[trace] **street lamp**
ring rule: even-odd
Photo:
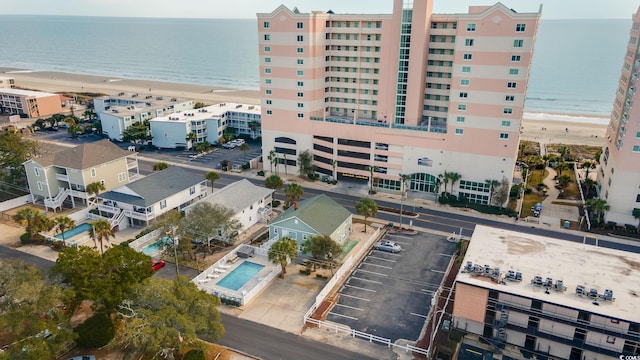
[[[166,232],[166,235],[171,235],[171,239],[173,243],[174,254],[176,267],[176,274],[179,275],[179,267],[178,262],[177,251],[178,241],[175,236],[175,233],[178,228],[177,226],[172,226],[170,230]]]
[[[401,186],[401,198],[400,219],[400,229],[402,229],[403,221],[403,202],[405,194],[406,189],[405,188],[405,184],[408,179],[410,179],[410,176],[405,174],[400,174]]]

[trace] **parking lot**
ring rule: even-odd
[[[393,342],[398,339],[417,340],[428,313],[433,295],[439,286],[449,263],[455,251],[455,243],[447,242],[445,237],[419,232],[416,236],[387,234],[384,239],[395,242],[402,247],[402,252],[393,253],[376,250],[370,250],[361,263],[355,269],[339,291],[339,301],[328,314],[327,320],[346,325],[353,329],[389,339]]]

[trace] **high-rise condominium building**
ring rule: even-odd
[[[298,154],[309,149],[319,173],[339,178],[346,177],[372,180],[379,189],[400,190],[400,174],[410,175],[409,190],[435,194],[439,186],[438,175],[448,171],[461,175],[453,194],[461,193],[474,202],[488,203],[490,191],[485,180],[511,180],[516,158],[528,77],[540,13],[519,13],[500,4],[489,6],[471,6],[468,14],[433,14],[431,0],[395,0],[392,14],[338,14],[318,11],[304,13],[281,6],[271,13],[258,14],[263,145],[264,159],[271,150],[277,151],[281,166],[285,163],[291,172],[295,171]]]
[[[622,70],[607,132],[607,142],[601,158],[601,166],[598,178],[600,185],[600,195],[602,199],[606,200],[611,209],[606,212],[605,220],[619,225],[632,224],[637,224],[640,211],[640,96],[637,92],[637,80],[640,74],[640,7],[633,17],[633,21]]]

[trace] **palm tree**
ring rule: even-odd
[[[271,150],[268,155],[267,159],[270,161],[271,169],[271,173],[273,173],[274,164],[277,160],[277,156],[275,150]],[[277,172],[277,166],[276,168],[276,174]]]
[[[246,154],[249,149],[250,149],[249,145],[245,142],[238,148],[242,151],[243,151],[245,160],[246,162]]]
[[[561,188],[564,189],[573,181],[571,177],[565,174],[556,178],[556,180]]]
[[[83,115],[86,120],[91,120],[95,118],[96,114],[93,110],[89,109],[84,111]]]
[[[284,184],[282,178],[275,174],[271,175],[265,179],[265,187],[278,191],[277,190],[283,189],[282,188]],[[275,201],[275,197],[274,195],[274,199]]]
[[[193,146],[193,142],[197,141],[197,137],[196,133],[192,132],[189,132],[186,137],[185,140],[187,141],[188,145],[192,145],[190,146],[188,146],[188,148],[192,148]]]
[[[585,170],[585,178],[586,180],[589,176],[589,172],[597,167],[597,165],[594,161],[590,160],[585,160],[582,164],[582,166]]]
[[[369,194],[373,194],[375,193],[373,188],[374,180],[373,173],[378,170],[378,167],[369,165],[368,167],[367,165],[367,169],[370,173],[370,179],[369,177],[370,187]]]
[[[570,153],[570,149],[566,146],[562,145],[564,146],[557,147],[559,148],[557,150],[560,155],[561,160],[565,161],[567,160]]]
[[[451,185],[452,191],[453,193],[453,188],[456,182],[461,179],[461,175],[459,173],[453,172],[451,173],[449,173],[449,178],[451,182]]]
[[[558,173],[558,177],[562,175],[562,171],[565,170],[569,169],[569,168],[568,164],[563,161],[561,161],[556,164],[555,169]]]
[[[378,209],[377,205],[373,199],[367,198],[362,198],[357,204],[356,202],[355,208],[358,214],[364,215],[364,231],[366,234],[367,224],[367,220],[369,216],[376,216]]]
[[[489,191],[490,193],[488,205],[491,206],[494,192],[496,187],[500,185],[500,181],[496,180],[485,180],[485,182],[489,187]]]
[[[104,183],[100,182],[95,182],[88,184],[85,189],[85,192],[91,197],[97,196],[101,191],[105,191],[106,189]]]
[[[104,254],[103,245],[103,240],[106,240],[108,243],[110,237],[115,237],[112,231],[110,222],[106,220],[96,220],[90,223],[91,227],[89,233],[94,242],[97,248],[98,241],[100,244],[100,250],[101,254]]]
[[[268,252],[268,260],[277,265],[279,264],[282,268],[281,278],[283,278],[286,273],[286,268],[289,259],[294,259],[297,255],[298,249],[298,245],[296,241],[288,237],[285,237],[277,241],[272,244]]]
[[[287,170],[287,156],[288,155],[284,154],[283,164],[284,164],[285,171],[285,175],[288,175]]]
[[[601,217],[604,213],[610,209],[610,207],[607,203],[606,200],[593,198],[586,201],[586,205],[587,209],[588,210],[597,214],[597,219],[599,224],[601,221]]]
[[[250,121],[248,125],[250,129],[253,133],[253,139],[256,139],[257,137],[257,130],[260,128],[261,124],[260,122],[253,120],[254,121]]]
[[[27,207],[17,212],[13,219],[20,224],[25,226],[25,230],[29,237],[30,240],[34,235],[41,231],[46,230],[50,230],[52,226],[50,219],[49,219],[39,211],[36,209],[31,207]]]
[[[285,193],[287,201],[287,206],[289,206],[298,200],[303,196],[304,192],[303,187],[296,183],[290,183],[285,190]]]
[[[444,193],[447,194],[447,186],[450,180],[450,173],[446,171],[442,174],[440,174],[439,173],[438,178],[444,185]]]
[[[75,222],[70,218],[66,216],[59,216],[53,219],[53,220],[57,229],[61,235],[63,243],[65,242],[65,238],[64,236],[65,230],[75,227]]]
[[[168,164],[165,162],[158,162],[153,165],[153,171],[160,171],[168,168]]]
[[[210,171],[206,174],[205,178],[209,181],[211,182],[211,188],[213,194],[213,186],[215,181],[219,180],[220,177],[218,173],[214,171]]]

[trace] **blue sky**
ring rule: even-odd
[[[0,14],[78,15],[83,16],[124,16],[147,17],[200,18],[255,18],[255,12],[270,12],[282,3],[291,8],[295,6],[304,12],[315,10],[332,10],[337,13],[391,13],[393,0],[240,0],[61,0],[57,1],[47,0],[0,0]],[[503,4],[520,12],[535,12],[543,3],[543,19],[630,19],[633,12],[637,11],[640,1],[632,0],[610,0],[604,4],[602,0],[502,0]],[[434,13],[464,13],[469,5],[491,5],[497,0],[434,0]]]

